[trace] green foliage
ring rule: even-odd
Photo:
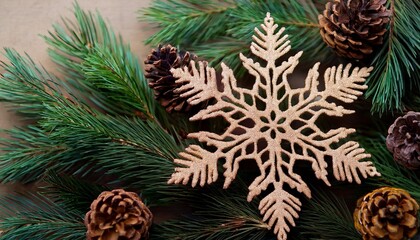
[[[4,68],[4,73],[0,75],[0,101],[11,103],[11,107],[16,111],[23,114],[28,118],[35,119],[39,118],[39,114],[45,109],[45,104],[53,102],[55,98],[49,93],[53,92],[60,94],[57,84],[57,79],[54,75],[50,74],[41,67],[37,66],[29,56],[22,56],[12,49],[5,48],[5,56],[11,63],[0,62],[0,68]]]
[[[150,90],[147,85],[137,59],[106,25],[99,14],[95,17],[90,13],[84,12],[76,3],[75,8],[77,24],[68,20],[64,20],[65,30],[57,25],[47,41],[56,50],[51,50],[52,56],[65,72],[73,86],[78,86],[76,91],[61,80],[56,78],[34,63],[29,57],[23,57],[12,50],[6,49],[6,56],[11,63],[2,63],[6,71],[0,79],[0,100],[11,102],[22,112],[37,116],[35,125],[8,131],[12,139],[1,139],[0,144],[4,153],[0,157],[0,178],[2,182],[20,181],[26,183],[40,180],[51,171],[79,176],[89,181],[103,185],[133,189],[146,195],[148,200],[157,205],[166,203],[184,194],[180,187],[166,185],[166,181],[173,168],[172,160],[182,148],[182,140],[173,138],[177,136],[175,122],[161,108],[157,107]],[[104,113],[89,106],[77,90],[94,102],[110,108]],[[109,100],[109,105],[95,97],[102,96]],[[112,106],[124,112],[111,111]]]
[[[224,1],[218,0],[206,1],[206,4],[195,4],[196,1],[186,0],[173,0],[167,1],[155,0],[150,7],[140,11],[140,19],[158,25],[161,29],[147,40],[146,43],[156,45],[162,43],[170,43],[194,51],[198,56],[207,60],[214,66],[218,66],[222,61],[236,71],[240,73],[241,62],[238,55],[241,52],[245,54],[249,52],[248,48],[254,32],[254,28],[260,25],[267,12],[271,13],[280,27],[286,27],[286,33],[290,35],[291,44],[295,50],[303,50],[307,53],[303,57],[313,61],[328,58],[330,52],[319,36],[318,11],[312,1],[307,0],[303,1],[296,0],[288,1],[260,1],[246,0]]]
[[[45,41],[50,45],[49,53],[52,59],[59,65],[60,69],[65,75],[69,76],[75,80],[84,80],[84,74],[80,68],[80,63],[93,51],[95,46],[105,46],[115,53],[122,53],[128,50],[128,46],[124,46],[120,36],[117,37],[110,27],[109,28],[102,17],[99,13],[95,15],[90,12],[84,12],[76,2],[74,5],[74,14],[76,22],[67,18],[62,18],[62,25],[58,24],[53,25],[54,31],[49,31],[49,36],[44,36]]]
[[[107,187],[95,184],[95,183],[82,180],[73,176],[70,176],[62,174],[60,175],[53,171],[47,173],[45,178],[43,179],[47,185],[40,188],[40,192],[47,196],[54,202],[66,208],[67,211],[80,211],[81,214],[86,213],[89,209],[92,202],[92,199],[96,199],[103,191],[108,191],[112,190]]]
[[[56,240],[80,240],[85,239],[86,228],[83,223],[84,214],[77,211],[72,211],[63,207],[40,194],[31,195],[13,194],[6,196],[0,196],[0,210],[2,214],[0,221],[0,229],[5,230],[0,236],[0,240],[19,240],[24,239],[43,240],[47,239]]]
[[[24,183],[32,182],[40,179],[48,167],[59,159],[62,159],[58,164],[62,164],[72,156],[68,154],[68,146],[61,145],[60,142],[50,139],[48,135],[40,128],[33,126],[28,126],[27,128],[13,129],[7,132],[11,139],[1,139],[0,141],[2,154],[0,156],[0,178],[3,183],[14,181],[20,181]]]
[[[62,19],[62,25],[54,24],[54,31],[49,32],[49,36],[43,36],[50,47],[49,52],[51,57],[58,65],[66,77],[67,82],[83,94],[78,96],[78,98],[86,97],[98,107],[112,114],[122,114],[131,116],[135,115],[156,121],[166,127],[170,127],[169,117],[161,106],[154,101],[153,92],[148,86],[138,59],[131,51],[129,46],[123,43],[122,38],[114,33],[107,25],[101,15],[83,11],[78,4],[75,4],[74,14],[77,22],[67,19]]]
[[[249,45],[255,27],[259,26],[266,13],[270,12],[279,26],[285,28],[294,50],[304,50],[302,61],[312,64],[316,61],[321,61],[325,64],[329,64],[333,58],[338,58],[324,43],[319,33],[318,16],[324,8],[326,1],[305,0],[279,1],[270,0],[262,1],[246,0],[226,1],[212,0],[207,2],[204,6],[196,5],[195,1],[183,0],[154,0],[151,7],[141,11],[140,19],[156,24],[160,28],[157,33],[148,39],[147,43],[155,45],[167,42],[193,51],[199,56],[210,62],[214,66],[218,66],[221,61],[226,63],[239,74],[243,74],[238,53],[249,53]],[[382,113],[396,109],[402,109],[407,105],[412,106],[413,97],[420,95],[420,72],[419,63],[420,41],[418,37],[420,31],[418,23],[420,19],[420,5],[418,1],[412,0],[393,0],[389,3],[392,13],[392,19],[389,32],[382,47],[377,51],[373,57],[362,64],[374,66],[374,70],[368,80],[368,89],[365,96],[372,98],[372,111]]]
[[[353,217],[344,199],[338,197],[332,193],[316,188],[314,197],[304,203],[304,207],[302,211],[300,220],[298,220],[297,229],[296,229],[302,237],[302,239],[337,239],[337,237],[344,240],[357,240],[361,237],[353,225]]]
[[[230,10],[236,6],[235,0],[216,0],[208,1],[186,0],[170,0],[166,1],[162,0],[152,2],[152,6],[144,11],[140,11],[142,19],[146,20],[163,28],[163,29],[150,37],[146,42],[156,45],[162,43],[170,43],[174,45],[181,45],[198,44],[225,35],[226,26],[232,19],[229,14]]]
[[[121,111],[130,115],[143,114],[146,119],[153,119],[156,114],[154,106],[156,102],[153,97],[151,90],[147,85],[142,71],[139,67],[139,63],[134,58],[129,51],[123,53],[122,56],[116,54],[106,47],[96,46],[92,51],[84,60],[81,65],[81,69],[85,75],[86,79],[85,81],[95,89],[106,97],[106,102],[97,101],[97,99],[92,99],[96,104],[109,111],[117,112]]]
[[[172,159],[176,157],[181,148],[170,135],[152,122],[148,121],[143,121],[137,118],[117,117],[108,116],[98,113],[92,114],[80,107],[64,104],[53,107],[49,106],[50,111],[41,122],[42,128],[32,127],[25,129],[10,130],[12,140],[5,139],[0,142],[6,154],[0,155],[0,178],[4,182],[15,181],[28,182],[41,179],[50,170],[77,175],[94,182],[141,191],[152,204],[162,204],[184,195],[182,188],[165,184],[173,167]],[[95,175],[94,179],[88,178]]]
[[[137,117],[117,116],[112,116],[103,114],[98,111],[85,106],[75,105],[70,102],[67,101],[63,102],[57,102],[53,105],[47,106],[47,111],[44,112],[44,118],[40,124],[47,129],[58,129],[55,131],[67,131],[73,129],[89,129],[112,139],[125,145],[131,145],[150,153],[154,153],[166,159],[172,159],[177,156],[177,152],[181,150],[183,146],[178,146],[174,138],[158,125],[152,121],[143,120]]]
[[[386,136],[382,135],[387,131],[380,131],[379,128],[377,132],[372,132],[371,135],[362,135],[356,136],[356,140],[372,155],[372,161],[377,169],[381,173],[381,177],[377,178],[370,178],[367,182],[377,187],[386,186],[390,186],[405,189],[420,203],[420,177],[413,171],[407,169],[397,164],[394,160],[391,153],[387,149],[385,144]]]
[[[248,240],[275,239],[268,226],[260,217],[256,201],[249,203],[246,200],[247,188],[242,182],[224,191],[221,186],[212,186],[205,189],[205,193],[198,191],[192,192],[190,198],[192,201],[193,213],[180,219],[168,221],[155,226],[150,239],[160,239],[207,240],[217,240],[221,239],[232,240]]]
[[[420,45],[420,28],[418,23],[420,20],[420,5],[419,1],[413,0],[392,0],[390,9],[392,14],[389,32],[381,49],[374,58],[372,62],[374,69],[367,82],[369,86],[366,96],[372,97],[373,105],[372,111],[383,113],[396,108],[401,110],[403,107],[403,100],[412,97],[411,95],[420,95],[420,65],[419,61]]]
[[[75,22],[66,19],[44,38],[50,46],[50,55],[64,74],[66,81],[62,81],[35,64],[28,56],[22,56],[8,48],[5,54],[10,63],[0,63],[5,71],[0,77],[0,100],[10,103],[13,108],[32,120],[31,125],[6,131],[10,138],[0,140],[0,182],[42,182],[42,188],[34,195],[11,194],[0,198],[0,229],[5,230],[0,239],[86,239],[83,218],[91,202],[104,190],[120,188],[139,193],[146,203],[152,207],[170,204],[174,208],[179,203],[187,205],[185,215],[153,226],[152,239],[258,239],[272,240],[276,238],[261,217],[256,200],[250,203],[246,201],[247,185],[240,181],[224,191],[219,183],[197,190],[166,184],[174,168],[173,160],[187,144],[177,133],[180,128],[187,128],[182,120],[171,119],[153,99],[153,93],[148,87],[138,60],[123,41],[107,25],[100,15],[84,11],[75,3]],[[212,60],[212,65],[222,61],[239,69],[238,53],[247,51],[253,28],[259,25],[267,12],[271,12],[278,24],[285,27],[295,49],[307,51],[306,59],[326,59],[329,52],[318,35],[317,22],[318,11],[311,0],[276,1],[224,0],[201,1],[197,0],[156,0],[150,8],[143,11],[143,19],[157,23],[163,29],[149,39],[149,43],[169,42],[196,50],[200,56]],[[385,76],[378,70],[372,76],[370,93],[384,91],[383,95],[375,95],[374,99],[385,98],[374,103],[374,109],[379,111],[381,105],[405,97],[404,91],[418,89],[418,62],[406,59],[417,58],[419,42],[413,34],[419,27],[410,24],[417,16],[414,10],[419,5],[410,0],[405,7],[400,0],[395,0],[395,28],[389,39],[390,52],[381,52],[385,58],[375,58],[374,63],[381,67],[382,60],[390,61],[385,82],[375,82]],[[358,239],[347,203],[333,194],[317,189],[312,200],[305,203],[297,227],[298,239]],[[397,166],[386,148],[383,128],[369,125],[370,129],[362,129],[353,137],[369,152],[382,177],[368,180],[370,187],[388,185],[406,189],[420,202],[420,182],[418,174]],[[402,83],[396,79],[408,74],[414,81]],[[386,87],[393,80],[395,93]],[[400,34],[409,24],[411,33]],[[400,94],[393,100],[388,97],[396,93]]]

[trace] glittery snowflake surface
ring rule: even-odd
[[[347,103],[353,102],[366,88],[364,82],[372,68],[355,68],[350,72],[351,65],[328,68],[324,76],[325,86],[319,91],[318,70],[319,62],[309,71],[303,88],[292,89],[287,78],[294,70],[302,53],[301,51],[278,64],[277,60],[288,52],[291,47],[283,28],[277,31],[278,25],[274,23],[273,19],[268,13],[260,30],[256,29],[250,49],[253,54],[262,60],[257,62],[241,54],[240,58],[248,72],[256,78],[251,88],[239,87],[231,69],[222,63],[222,86],[217,85],[215,69],[206,66],[205,62],[193,63],[191,68],[177,69],[172,70],[179,83],[183,83],[182,90],[183,96],[189,98],[189,103],[194,105],[214,97],[215,103],[197,113],[190,120],[200,120],[217,117],[222,117],[230,124],[222,135],[205,131],[189,134],[190,138],[195,138],[217,150],[211,151],[197,145],[191,145],[174,161],[179,165],[168,182],[187,184],[191,182],[192,186],[210,184],[218,179],[217,163],[224,160],[224,187],[227,188],[236,177],[241,161],[252,160],[257,164],[260,174],[249,186],[248,202],[272,185],[274,190],[266,194],[261,201],[259,207],[261,213],[277,235],[278,239],[287,239],[287,234],[290,230],[289,224],[294,226],[301,206],[300,200],[284,189],[285,184],[311,198],[311,191],[300,175],[294,172],[295,163],[299,161],[309,162],[316,176],[328,185],[326,156],[332,159],[332,167],[335,179],[360,183],[362,177],[380,175],[370,161],[360,161],[370,156],[355,141],[343,142],[339,141],[356,130],[344,128],[333,129],[326,132],[322,131],[315,123],[320,115],[340,117],[353,112],[329,100],[334,99]]]

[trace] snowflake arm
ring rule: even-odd
[[[370,157],[370,154],[367,154],[363,148],[359,148],[359,144],[353,141],[349,141],[341,146],[335,150],[332,155],[333,167],[333,174],[337,180],[344,181],[353,182],[353,178],[356,183],[360,184],[361,182],[358,172],[359,171],[363,178],[378,176],[380,176],[380,174],[373,165],[371,161],[359,161]]]
[[[173,173],[167,184],[177,184],[181,183],[185,185],[191,180],[192,187],[195,187],[199,181],[200,186],[204,186],[206,183],[210,184],[216,181],[218,177],[217,166],[218,154],[212,153],[204,149],[197,145],[191,145],[184,150],[186,151],[179,154],[182,159],[176,159],[173,161],[181,167],[175,168],[175,173]]]
[[[322,93],[323,99],[330,97],[335,98],[346,103],[352,103],[359,96],[363,94],[363,90],[367,89],[367,85],[364,84],[366,78],[369,74],[373,68],[363,68],[359,69],[358,67],[354,68],[351,74],[350,73],[351,64],[347,64],[343,71],[343,66],[342,64],[337,67],[328,68],[325,72],[324,78],[325,82],[325,89]]]
[[[219,98],[220,94],[217,88],[216,74],[214,68],[208,67],[206,62],[198,61],[199,69],[197,69],[195,62],[191,61],[190,65],[183,68],[170,69],[175,78],[179,78],[175,82],[183,85],[174,91],[177,93],[182,93],[180,96],[184,98],[188,98],[188,102],[193,105],[203,102],[213,97]],[[191,69],[190,71],[189,66]]]
[[[265,221],[269,220],[269,226],[274,226],[274,233],[278,235],[278,239],[287,240],[287,234],[290,230],[289,225],[295,226],[295,222],[294,219],[299,217],[298,213],[301,209],[301,203],[299,199],[294,196],[283,190],[281,185],[277,184],[279,185],[275,185],[275,190],[261,200],[259,207],[262,214],[264,215],[263,220]]]

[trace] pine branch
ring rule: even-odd
[[[80,67],[85,76],[85,80],[91,87],[94,91],[93,94],[98,93],[107,98],[105,99],[100,97],[91,99],[98,106],[110,112],[116,113],[121,112],[130,115],[139,115],[147,119],[154,119],[156,114],[157,107],[153,95],[152,90],[148,87],[142,71],[139,67],[140,65],[130,51],[123,52],[118,56],[106,47],[98,46],[91,50],[91,54],[86,56]],[[126,51],[122,49],[120,51]]]
[[[112,30],[107,25],[102,17],[99,13],[96,16],[90,12],[84,12],[76,2],[74,5],[74,13],[76,22],[66,18],[62,18],[62,25],[57,24],[53,25],[54,32],[49,31],[49,36],[43,36],[48,45],[50,45],[49,53],[53,60],[60,66],[60,70],[65,74],[73,79],[83,79],[84,75],[80,68],[80,62],[87,56],[88,56],[95,46],[100,45],[106,46],[115,51],[117,51],[122,43],[121,37],[117,37]]]
[[[17,103],[25,97],[27,92],[34,96],[31,102],[23,102],[30,107],[35,106],[32,112],[41,118],[40,126],[18,129],[10,131],[14,140],[2,139],[1,144],[5,153],[0,158],[0,178],[2,182],[16,181],[31,182],[41,179],[48,170],[64,171],[79,175],[86,176],[90,174],[107,173],[103,176],[115,176],[109,184],[119,185],[125,184],[130,188],[140,189],[145,193],[150,193],[150,198],[158,204],[167,202],[178,196],[184,195],[178,188],[165,185],[173,168],[172,160],[181,149],[176,140],[161,127],[158,122],[153,120],[145,121],[136,117],[114,117],[105,115],[88,107],[83,101],[72,96],[66,98],[59,90],[59,81],[55,79],[51,83],[53,87],[47,86],[50,82],[36,75],[37,67],[29,58],[23,58],[13,51],[9,51],[10,56],[9,72],[19,74],[26,73],[16,81],[12,78],[4,79],[4,86],[0,92],[6,93],[13,97],[9,101]],[[116,181],[115,177],[119,175],[120,179]],[[120,161],[125,158],[131,161]],[[104,179],[99,176],[97,181]],[[23,88],[26,92],[20,92]]]
[[[332,193],[319,189],[317,189],[313,198],[305,203],[299,220],[297,226],[297,232],[305,239],[335,239],[340,235],[340,239],[349,240],[353,240],[360,239],[360,236],[354,227],[352,214],[349,210],[347,205],[344,199],[338,197]]]
[[[420,201],[420,178],[415,172],[398,165],[394,160],[392,155],[385,146],[386,136],[383,136],[380,131],[376,132],[372,132],[375,130],[371,130],[371,134],[355,135],[356,139],[364,149],[372,155],[372,161],[377,169],[381,173],[381,177],[377,178],[370,178],[367,182],[372,185],[378,187],[386,185],[407,190],[417,201]]]
[[[62,175],[57,174],[55,171],[49,171],[43,179],[47,185],[40,188],[40,192],[49,197],[52,201],[65,207],[66,209],[71,210],[80,211],[82,214],[88,211],[93,199],[96,199],[99,194],[104,191],[111,191],[109,188],[86,181],[80,179],[72,176]]]
[[[74,11],[76,22],[64,18],[62,25],[54,25],[54,32],[49,32],[49,36],[44,36],[45,41],[50,45],[49,53],[51,57],[59,66],[61,70],[67,77],[67,81],[75,88],[83,93],[77,98],[87,97],[100,108],[112,114],[136,115],[156,121],[169,129],[170,123],[169,116],[154,100],[152,91],[145,80],[141,66],[137,58],[131,51],[129,46],[124,44],[121,36],[116,36],[112,29],[107,25],[99,13],[95,15],[90,12],[84,12],[76,2]]]
[[[229,29],[226,31],[235,39],[246,41],[250,41],[254,32],[254,28],[260,26],[260,19],[264,18],[267,12],[270,12],[278,26],[286,28],[285,32],[290,36],[291,45],[295,48],[305,52],[303,57],[311,60],[311,62],[318,60],[324,61],[330,52],[323,42],[319,34],[318,11],[315,7],[312,1],[301,1],[297,0],[287,1],[262,1],[242,0],[238,7],[232,11],[231,16],[236,19],[229,23]]]
[[[43,119],[40,123],[44,128],[52,130],[56,128],[66,131],[69,129],[87,129],[109,138],[124,145],[130,145],[149,153],[153,153],[165,159],[171,160],[176,157],[178,152],[182,149],[182,142],[180,147],[174,138],[153,121],[145,121],[137,117],[113,116],[103,114],[96,110],[91,109],[87,107],[75,105],[69,102],[58,102],[57,104],[48,106]]]
[[[115,187],[121,187],[141,192],[153,204],[158,205],[167,203],[179,197],[185,196],[185,192],[180,187],[167,185],[166,182],[174,167],[172,160],[177,154],[180,148],[168,134],[152,124],[138,120],[133,121],[123,118],[109,118],[102,116],[96,118],[84,112],[71,113],[71,108],[63,108],[62,111],[72,114],[63,116],[64,120],[58,117],[50,119],[63,125],[52,123],[48,124],[43,121],[43,125],[51,127],[45,130],[34,127],[11,131],[14,140],[3,140],[1,144],[6,153],[0,156],[0,178],[3,182],[16,181],[28,182],[40,179],[51,170],[76,175],[90,181]]]
[[[15,181],[20,181],[24,183],[32,182],[40,179],[48,167],[54,162],[61,158],[63,163],[71,156],[67,151],[67,146],[62,145],[61,143],[50,138],[42,129],[32,126],[28,126],[27,128],[13,129],[5,132],[10,136],[11,139],[0,139],[1,150],[2,154],[0,156],[0,178],[3,183]]]
[[[242,239],[250,240],[275,239],[270,230],[268,225],[264,223],[259,215],[258,208],[256,201],[250,204],[245,199],[247,192],[246,186],[242,183],[234,187],[235,190],[224,190],[217,186],[208,187],[204,193],[200,192],[192,193],[190,197],[193,201],[191,205],[194,209],[194,213],[177,220],[173,220],[157,225],[154,229],[151,235],[152,239],[170,239],[197,240],[201,239],[212,240],[224,239],[229,240],[237,240]]]
[[[2,213],[0,220],[0,229],[5,231],[0,235],[0,240],[19,240],[23,239],[44,240],[44,239],[65,240],[85,239],[86,229],[82,221],[84,213],[69,210],[62,207],[40,194],[30,195],[14,194],[0,197],[0,209]],[[5,214],[10,212],[12,215]]]
[[[230,10],[235,7],[237,1],[229,0],[216,0],[208,1],[186,0],[155,0],[149,8],[139,11],[141,20],[145,20],[158,25],[162,30],[151,36],[145,43],[150,44],[157,45],[161,43],[169,43],[175,45],[180,45],[184,46],[192,44],[197,46],[203,42],[219,37],[225,34],[225,27],[231,19],[229,15]]]
[[[64,87],[58,85],[58,80],[54,75],[50,74],[44,69],[36,65],[32,59],[27,55],[23,56],[19,54],[13,49],[5,48],[5,56],[10,63],[1,62],[0,67],[4,69],[4,73],[0,75],[0,101],[11,103],[11,107],[16,111],[23,114],[29,118],[38,119],[40,114],[45,108],[45,103],[50,103],[55,101],[55,97],[61,95],[60,87]]]
[[[420,40],[418,36],[420,32],[420,28],[418,24],[420,8],[420,3],[415,0],[390,0],[391,21],[388,35],[381,49],[372,62],[374,69],[367,82],[369,88],[365,95],[372,98],[373,104],[372,111],[381,113],[395,109],[402,110],[404,106],[403,100],[413,94],[418,96],[420,93],[420,65],[419,60],[420,44]]]
[[[212,66],[216,66],[222,61],[238,73],[243,74],[240,70],[241,62],[237,57],[240,52],[245,53],[249,52],[248,46],[255,27],[259,26],[261,20],[268,11],[274,17],[281,27],[285,26],[293,46],[306,52],[302,58],[313,61],[330,59],[331,54],[319,34],[318,17],[318,11],[312,1],[307,0],[303,1],[296,0],[290,1],[261,1],[245,0],[233,1],[234,3],[226,7],[217,0],[207,1],[204,7],[188,4],[188,0],[174,0],[168,1],[156,0],[151,7],[140,11],[140,19],[156,24],[161,28],[157,33],[147,40],[147,43],[155,45],[164,42],[181,45],[185,48],[195,52],[202,58],[210,62]],[[187,5],[184,7],[174,7]],[[222,14],[220,12],[222,6]]]

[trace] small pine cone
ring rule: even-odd
[[[377,189],[361,198],[357,201],[357,206],[353,214],[355,227],[362,235],[364,240],[377,240],[381,239],[400,240],[413,237],[416,234],[418,225],[417,215],[419,207],[418,203],[411,197],[409,193],[401,189],[389,187],[382,187],[384,188]]]
[[[420,113],[416,112],[409,112],[404,116],[398,117],[393,124],[389,127],[388,131],[388,135],[386,141],[387,148],[393,153],[394,160],[407,168],[415,170],[420,168]]]
[[[152,214],[135,192],[127,192],[121,189],[117,189],[115,190],[102,192],[97,199],[92,202],[90,211],[85,216],[85,224],[87,228],[87,240],[93,240],[105,239],[110,240],[132,240],[147,239],[152,222]]]
[[[182,51],[178,52],[177,48],[167,45],[163,46],[159,45],[157,50],[153,49],[151,53],[148,56],[145,62],[146,66],[146,77],[149,81],[149,85],[154,91],[155,97],[160,103],[169,112],[175,111],[180,112],[187,112],[191,109],[191,105],[187,101],[187,99],[180,96],[182,93],[173,91],[183,84],[175,83],[176,79],[171,72],[171,68],[182,68],[190,65],[190,61],[196,57],[188,52]]]
[[[318,17],[320,26],[320,34],[327,45],[334,49],[337,54],[341,56],[356,59],[362,59],[371,54],[375,46],[383,44],[383,37],[387,30],[387,25],[390,20],[390,12],[385,6],[386,0],[335,0],[332,2],[327,2],[325,11]]]

